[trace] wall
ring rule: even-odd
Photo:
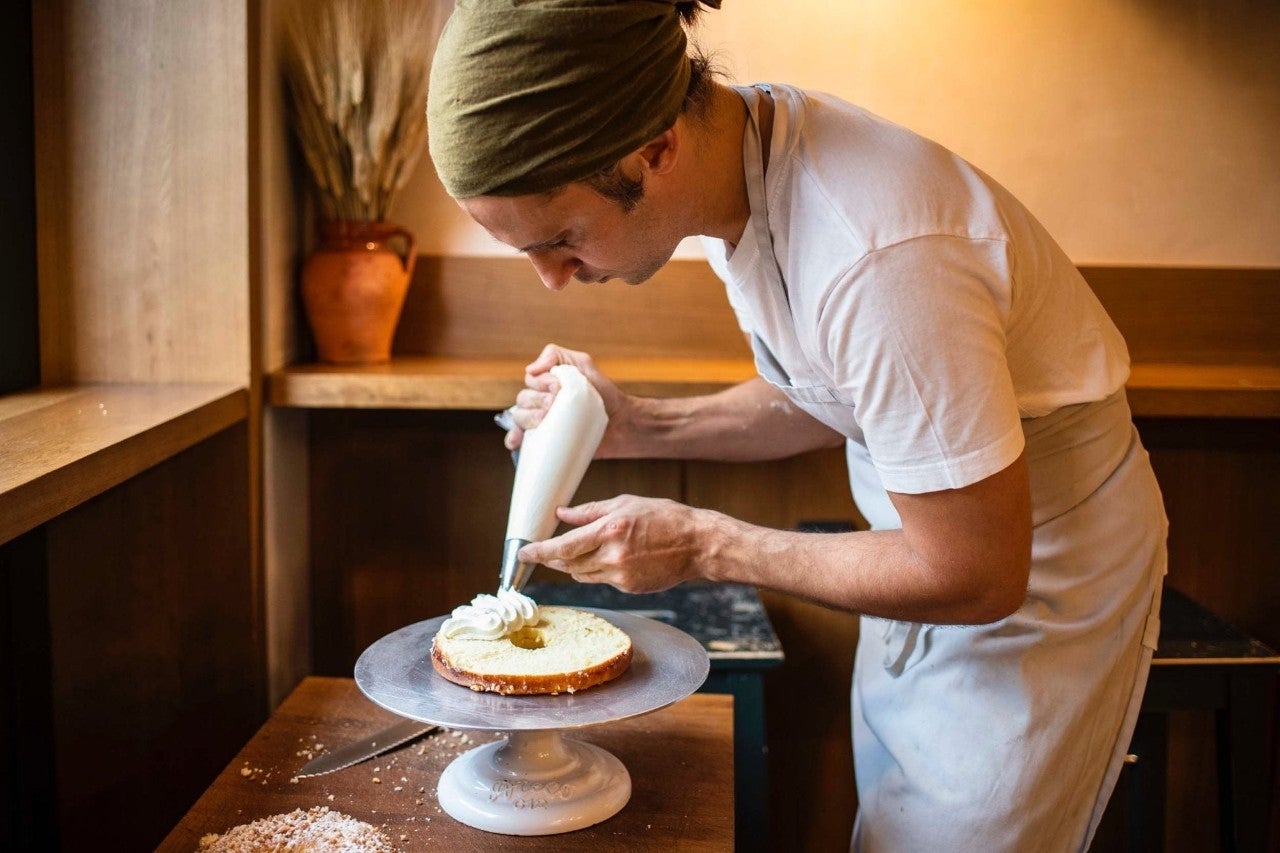
[[[247,382],[250,375],[247,208],[246,20],[243,5],[140,1],[126,7],[66,0],[34,6],[37,251],[39,278],[40,367],[43,382]]]
[[[700,39],[735,81],[776,80],[833,92],[940,141],[1007,185],[1043,221],[1077,263],[1260,266],[1280,265],[1280,170],[1275,169],[1280,150],[1280,5],[1264,0],[1228,0],[1210,5],[1183,0],[1042,0],[1036,3],[861,0],[798,0],[785,4],[763,0],[732,0],[720,11],[706,14]],[[395,217],[417,231],[423,254],[508,254],[506,249],[468,221],[442,191],[425,156],[398,204]],[[681,255],[698,255],[696,246],[685,246]]]

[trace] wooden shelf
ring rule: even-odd
[[[1127,388],[1130,404],[1135,414],[1139,416],[1280,418],[1280,366],[1260,365],[1149,364],[1133,364]]]
[[[297,365],[272,373],[268,385],[269,403],[281,407],[317,408],[459,409],[466,410],[500,409],[509,405],[523,384],[524,360],[403,357],[381,365],[350,367],[313,364]],[[1280,417],[1280,366],[1229,365],[1134,364],[1127,388],[1134,413],[1140,416],[1245,417]],[[686,396],[714,392],[756,375],[750,359],[601,359],[598,363],[626,392],[648,396]]]
[[[277,406],[311,408],[370,408],[496,410],[509,406],[522,386],[526,360],[456,358],[402,357],[385,364],[351,367],[310,364],[293,366],[271,374],[268,383],[268,402]],[[715,359],[701,358],[645,359],[598,359],[599,367],[629,393],[647,396],[689,396],[715,392],[756,375],[750,359]]]
[[[249,395],[245,387],[220,383],[188,384],[99,384],[45,387],[0,398],[0,542],[8,541],[247,417]]]

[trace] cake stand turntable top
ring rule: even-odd
[[[379,639],[360,656],[355,668],[355,682],[369,699],[388,710],[405,717],[450,728],[495,731],[522,731],[578,728],[629,718],[665,707],[697,691],[709,673],[709,658],[699,642],[681,630],[642,616],[592,608],[581,608],[602,617],[631,636],[634,657],[627,671],[612,681],[573,694],[516,696],[474,691],[444,679],[435,672],[430,659],[432,639],[447,616],[441,616],[402,628]]]

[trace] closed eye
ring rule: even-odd
[[[560,235],[549,240],[533,244],[517,249],[518,253],[527,254],[531,252],[542,251],[558,248],[568,247],[570,245],[568,240],[567,235]]]

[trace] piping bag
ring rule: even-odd
[[[525,432],[519,451],[500,572],[499,589],[522,590],[535,565],[520,562],[517,555],[523,545],[550,537],[559,523],[554,511],[559,507],[569,505],[604,434],[608,419],[601,396],[576,367],[562,363],[550,369],[560,386],[546,415],[536,427]]]

